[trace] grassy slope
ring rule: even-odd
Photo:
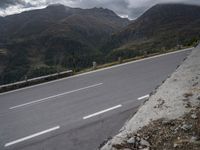
[[[200,21],[200,6],[195,6],[176,4],[166,4],[162,5],[157,5],[150,9],[126,28],[120,32],[112,36],[112,38],[104,48],[105,49],[113,49],[108,56],[108,59],[115,59],[120,56],[126,58],[152,53],[160,52],[170,50],[175,48],[193,45],[196,41],[200,39],[200,29],[199,25]]]
[[[112,33],[120,29],[130,21],[121,18],[111,11],[111,10],[99,8],[87,9],[80,9],[78,8],[74,9],[60,5],[58,6],[51,6],[44,9],[26,12],[16,15],[9,16],[4,18],[0,18],[1,25],[5,25],[0,30],[4,36],[0,36],[0,48],[8,49],[8,54],[7,61],[3,61],[2,56],[1,55],[0,64],[5,67],[2,74],[1,73],[0,83],[4,83],[13,82],[19,80],[23,80],[24,76],[27,75],[31,77],[48,74],[60,70],[73,69],[78,70],[90,66],[94,60],[103,62],[102,52],[99,49],[105,42]]]

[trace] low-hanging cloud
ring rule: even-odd
[[[7,15],[21,12],[27,10],[42,8],[46,7],[48,5],[58,3],[73,7],[88,8],[97,7],[101,7],[110,9],[116,12],[118,15],[134,19],[144,12],[145,10],[154,5],[160,3],[182,3],[200,5],[200,0],[0,0],[0,15],[3,16]]]

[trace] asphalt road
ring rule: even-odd
[[[100,144],[107,138],[116,134],[125,122],[128,119],[132,116],[148,95],[170,75],[190,52],[190,49],[178,52],[146,59],[92,72],[51,82],[14,91],[0,94],[0,149],[29,150],[90,150],[97,149]]]

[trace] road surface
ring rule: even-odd
[[[0,94],[0,149],[29,150],[90,150],[97,149],[104,139],[117,133],[127,119],[131,117],[137,109],[154,89],[159,85],[170,75],[190,52],[190,49],[158,56],[103,69],[50,82],[22,89]]]

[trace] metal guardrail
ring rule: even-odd
[[[16,89],[18,88],[22,88],[23,87],[32,85],[40,83],[47,81],[53,80],[56,79],[61,78],[72,75],[73,71],[71,70],[67,70],[69,71],[66,71],[58,73],[48,75],[35,78],[25,80],[13,83],[2,85],[0,87],[0,93],[3,92]]]

